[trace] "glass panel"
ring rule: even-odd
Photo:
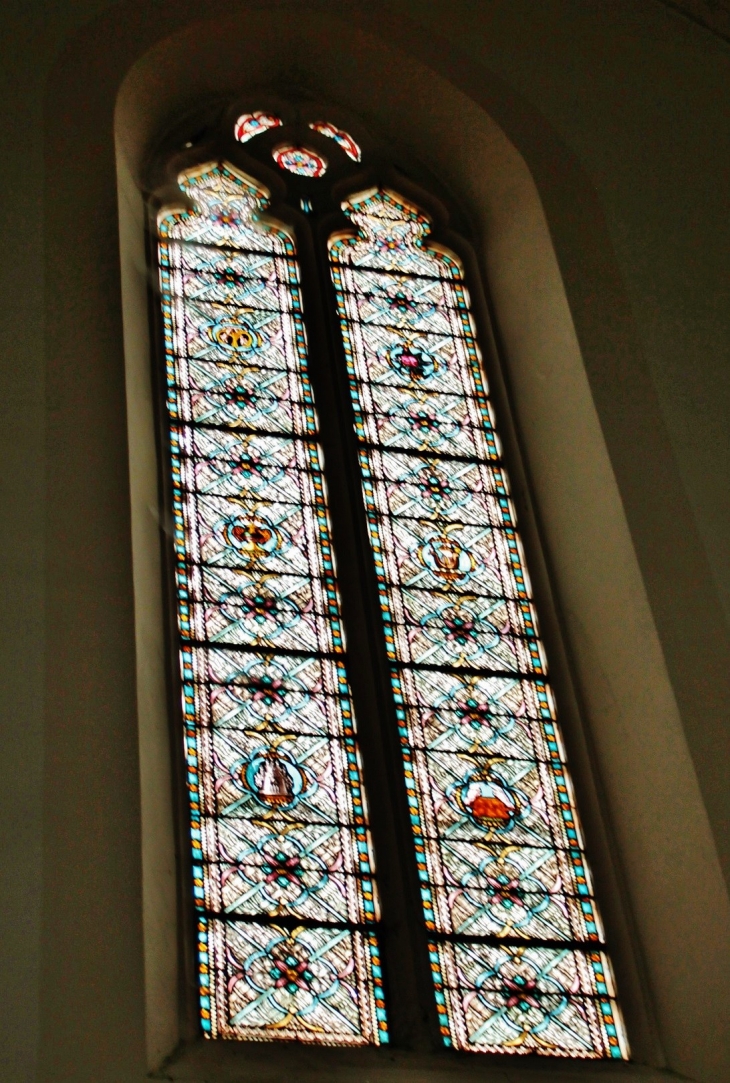
[[[443,1025],[451,1030],[457,1046],[487,1052],[515,1052],[578,1057],[613,1057],[623,1041],[615,1007],[608,963],[603,952],[584,952],[565,948],[513,947],[458,942],[429,945],[439,1010]]]
[[[237,140],[243,143],[271,128],[282,126],[282,120],[275,115],[260,111],[256,111],[252,113],[242,115],[238,118],[234,127],[234,133]]]
[[[371,190],[342,205],[359,232],[332,238],[330,252],[360,451],[362,481],[402,747],[408,799],[443,1042],[465,1050],[620,1058],[628,1055],[606,957],[598,949],[603,940],[546,671],[546,663],[489,400],[461,267],[455,256],[425,242],[431,228],[425,215],[389,191]]]
[[[379,1044],[388,1039],[377,938],[378,908],[372,852],[350,694],[316,419],[309,382],[298,273],[293,240],[283,228],[258,221],[268,201],[265,191],[228,165],[208,165],[180,177],[180,185],[197,209],[162,212],[159,221],[159,260],[166,347],[180,653],[193,856],[194,893],[198,919],[202,1027],[208,1036],[350,1045]]]
[[[360,147],[349,133],[343,130],[338,128],[330,122],[315,122],[308,125],[311,129],[335,141],[353,162],[360,162],[362,155]]]
[[[324,175],[327,169],[327,163],[326,159],[311,149],[290,144],[285,144],[272,150],[272,156],[279,167],[291,173],[311,178],[318,178]]]

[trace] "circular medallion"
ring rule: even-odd
[[[323,177],[327,169],[327,161],[316,152],[308,148],[295,146],[290,144],[286,144],[276,147],[272,152],[272,156],[279,167],[297,175],[313,178]]]
[[[440,579],[448,583],[453,583],[467,579],[470,575],[474,568],[474,560],[467,550],[453,537],[445,532],[433,535],[418,549],[418,557],[421,563]]]
[[[246,787],[255,795],[259,802],[267,807],[285,809],[292,807],[308,786],[301,768],[288,756],[276,748],[258,750],[241,769],[241,778]]]

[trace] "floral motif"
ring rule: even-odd
[[[327,160],[312,149],[289,144],[285,144],[274,149],[272,156],[279,167],[293,174],[311,178],[318,178],[324,175],[327,169]]]

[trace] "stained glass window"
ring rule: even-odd
[[[444,1043],[462,1050],[621,1058],[628,1054],[557,722],[534,608],[460,262],[445,250],[428,244],[429,220],[414,207],[388,190],[371,190],[342,205],[357,233],[334,237],[330,252],[359,446],[360,468],[391,675],[436,1001]]]
[[[327,169],[327,162],[323,157],[311,149],[287,144],[285,144],[274,149],[272,156],[279,167],[291,173],[312,178],[317,178],[323,176]]]
[[[236,122],[234,130],[235,136],[239,142],[244,143],[267,130],[281,126],[282,122],[280,118],[272,114],[259,111],[241,115]]]
[[[360,147],[349,133],[328,122],[315,122],[308,125],[311,129],[335,141],[352,161],[356,162],[360,162],[362,156]]]
[[[292,236],[282,227],[258,221],[268,201],[266,190],[227,164],[209,164],[181,175],[178,182],[196,209],[163,211],[159,217],[159,259],[166,354],[178,621],[198,943],[201,1020],[207,1036],[349,1045],[379,1044],[388,1040],[378,941],[378,901],[347,666],[316,417],[307,370],[307,352],[296,254]]]

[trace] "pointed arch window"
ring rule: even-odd
[[[587,1058],[629,1056],[565,757],[463,267],[457,255],[433,240],[430,216],[395,190],[392,170],[367,168],[367,148],[331,121],[258,110],[226,120],[226,156],[176,170],[187,207],[163,205],[156,219],[163,322],[179,673],[190,823],[201,1028],[206,1036],[358,1046],[406,1041],[430,974],[425,1013],[442,1045],[476,1053],[526,1053]],[[356,716],[371,756],[361,762]],[[336,473],[339,499],[329,502],[327,479]],[[379,895],[374,852],[385,870]],[[341,587],[352,624],[343,628]],[[365,788],[376,795],[372,826]],[[332,518],[343,547],[335,559]],[[323,462],[321,440],[326,437],[332,461]],[[318,386],[328,406],[318,419]]]
[[[376,930],[378,911],[337,590],[316,419],[307,372],[306,344],[294,243],[287,231],[254,221],[267,202],[262,190],[228,166],[213,164],[181,178],[197,209],[160,216],[159,262],[166,344],[180,656],[197,923],[202,1028],[213,1036],[312,1040],[337,1044],[368,1044],[387,1040]]]

